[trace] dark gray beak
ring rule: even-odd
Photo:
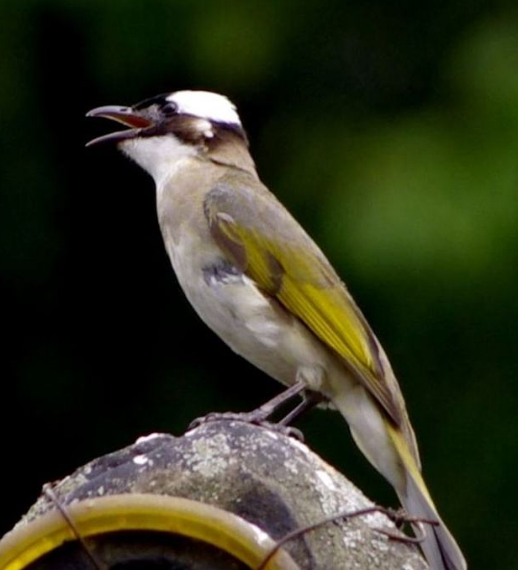
[[[96,138],[88,142],[85,146],[90,146],[106,142],[118,142],[139,136],[142,130],[152,126],[153,122],[131,107],[115,106],[104,106],[93,109],[86,114],[87,117],[98,117],[107,118],[118,122],[130,128],[125,130],[113,132]]]

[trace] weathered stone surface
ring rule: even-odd
[[[300,442],[269,429],[235,421],[218,421],[204,424],[179,438],[164,434],[157,434],[139,439],[134,445],[92,461],[59,483],[54,489],[56,496],[65,504],[84,499],[108,494],[131,493],[151,493],[183,497],[205,502],[230,511],[259,526],[274,538],[281,538],[288,532],[340,512],[353,512],[373,505],[357,488]],[[289,543],[285,547],[304,570],[368,569],[423,570],[427,567],[415,548],[390,540],[376,529],[396,531],[393,524],[383,515],[378,513],[343,521],[330,523]],[[31,520],[54,506],[43,495],[19,524]]]

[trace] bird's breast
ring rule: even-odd
[[[280,333],[280,323],[276,323],[272,316],[273,311],[270,300],[258,289],[254,282],[223,256],[219,248],[207,237],[203,240],[188,233],[176,243],[170,241],[166,245],[178,280],[188,299],[203,320],[229,344],[240,352],[247,352],[248,344],[259,344],[269,347],[274,346]]]
[[[298,371],[305,366],[308,370],[321,370],[325,357],[320,345],[303,325],[273,299],[263,293],[252,280],[226,259],[215,243],[207,236],[202,237],[198,232],[186,231],[175,239],[169,238],[165,230],[164,238],[171,261],[179,282],[188,299],[202,320],[235,351],[274,378],[286,384],[291,384],[296,380]]]

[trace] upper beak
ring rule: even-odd
[[[86,115],[88,117],[101,117],[111,119],[132,128],[114,132],[96,138],[88,142],[85,146],[89,146],[100,143],[111,141],[117,142],[133,138],[139,135],[142,130],[153,125],[152,121],[130,107],[114,106],[109,106],[99,107],[89,111]]]

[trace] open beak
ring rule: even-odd
[[[111,119],[131,128],[110,133],[96,138],[88,142],[86,147],[106,142],[118,142],[136,137],[145,129],[153,125],[153,121],[142,116],[141,114],[130,107],[114,106],[110,105],[96,108],[90,111],[85,115],[88,117],[101,117]]]

